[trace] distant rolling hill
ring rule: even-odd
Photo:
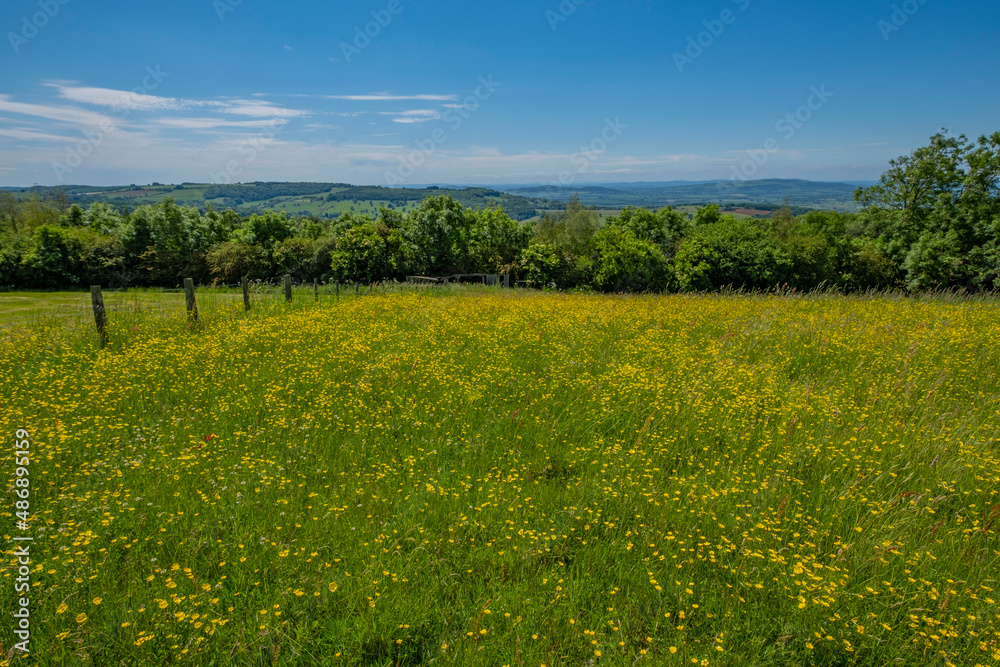
[[[500,189],[484,187],[436,186],[397,188],[330,183],[255,182],[227,185],[188,183],[173,185],[154,183],[150,185],[98,186],[73,185],[58,187],[0,188],[17,196],[46,196],[63,195],[72,203],[108,202],[118,206],[134,207],[173,198],[178,204],[194,206],[203,210],[209,206],[219,209],[232,208],[243,215],[270,210],[283,211],[293,216],[314,216],[330,219],[347,212],[376,215],[379,207],[386,206],[404,212],[410,211],[428,196],[446,194],[470,208],[500,205],[515,219],[526,220],[563,207],[573,195],[578,195],[583,204],[611,212],[629,205],[659,209],[665,206],[688,207],[716,203],[730,209],[770,210],[780,206],[787,200],[796,212],[808,209],[853,211],[859,209],[853,198],[857,184],[772,179],[743,182],[723,181],[684,181],[625,183],[605,183],[573,187],[551,186],[510,186]]]
[[[850,211],[859,209],[853,197],[858,185],[843,183],[818,182],[794,179],[770,179],[743,182],[733,181],[713,181],[694,183],[628,183],[573,187],[543,186],[512,188],[508,193],[566,202],[575,194],[579,196],[582,203],[600,208],[614,209],[629,205],[659,208],[669,205],[677,207],[713,203],[725,205],[755,203],[775,206],[783,204],[786,200],[795,207]]]
[[[94,202],[106,202],[119,206],[134,207],[145,204],[152,204],[171,198],[181,205],[195,206],[203,210],[210,205],[218,210],[231,208],[244,215],[270,210],[283,211],[295,217],[315,216],[330,219],[347,212],[374,215],[384,206],[407,213],[427,197],[433,195],[449,195],[468,208],[482,208],[499,205],[514,219],[524,220],[536,217],[545,211],[562,208],[560,203],[486,188],[390,188],[378,186],[357,186],[340,183],[295,183],[253,182],[229,185],[186,183],[175,185],[162,184],[117,186],[81,186],[10,188],[6,190],[17,196],[47,196],[65,195],[69,202],[84,205]]]

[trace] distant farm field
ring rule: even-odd
[[[746,296],[592,296],[472,289],[333,296],[302,290],[288,306],[273,292],[261,292],[247,314],[236,291],[206,293],[199,323],[186,322],[182,295],[132,294],[110,309],[110,346],[99,351],[86,295],[0,295],[0,429],[6,441],[0,460],[8,491],[1,509],[5,546],[0,633],[4,658],[14,642],[15,536],[30,536],[31,655],[10,664],[249,665],[999,665],[1000,649],[1000,304],[997,300]],[[29,433],[30,462],[14,461],[17,429]],[[18,488],[30,489],[29,509],[16,509]],[[17,511],[28,512],[28,528],[16,529]]]

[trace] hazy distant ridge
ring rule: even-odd
[[[787,200],[794,206],[839,210],[857,210],[854,195],[859,185],[834,182],[819,182],[796,179],[769,179],[742,182],[734,181],[627,183],[572,186],[542,186],[511,188],[507,192],[518,195],[549,199],[565,202],[576,193],[584,204],[608,208],[617,208],[628,205],[656,207],[689,205],[709,203],[729,204],[753,202],[764,204],[779,205]]]

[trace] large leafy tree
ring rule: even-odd
[[[120,241],[115,237],[99,233],[87,227],[68,227],[52,225],[43,225],[36,228],[21,260],[21,266],[27,284],[33,287],[50,288],[61,288],[83,284],[95,284],[116,285],[123,284],[122,273],[124,262],[124,250]]]
[[[266,252],[261,246],[234,241],[229,241],[215,245],[207,254],[206,260],[213,276],[225,283],[237,283],[244,277],[253,280],[262,280],[271,277],[270,263]]]
[[[567,256],[574,257],[584,254],[593,236],[598,230],[600,226],[597,212],[584,206],[577,195],[573,195],[567,204],[565,212],[548,213],[534,226],[534,234],[536,241],[554,247]]]
[[[351,227],[337,238],[335,249],[330,253],[332,274],[338,281],[368,284],[389,279],[401,277],[406,271],[405,244],[400,230],[392,229],[381,223],[370,223]]]
[[[680,241],[690,230],[691,224],[685,215],[669,206],[655,212],[645,208],[637,208],[629,206],[624,209],[616,216],[608,218],[607,223],[608,227],[620,227],[633,233],[636,238],[657,244],[667,257],[673,257],[676,246]]]
[[[728,286],[736,288],[768,289],[787,280],[792,261],[773,233],[763,226],[746,220],[738,220],[730,216],[723,216],[721,221],[698,226],[681,245],[675,258],[675,269],[680,288],[687,290],[704,290]]]
[[[544,243],[535,243],[524,249],[521,254],[520,262],[525,280],[529,281],[535,287],[556,287],[562,283],[564,274],[564,266],[562,257],[558,249],[551,245]]]
[[[423,275],[442,275],[471,272],[473,268],[473,257],[469,247],[475,215],[448,195],[428,196],[408,217],[403,235],[407,243],[408,261],[414,271]]]
[[[518,258],[531,241],[531,229],[512,219],[499,207],[483,209],[475,212],[470,237],[470,255],[475,272],[492,273],[507,273],[519,271]]]
[[[145,274],[146,282],[153,285],[178,284],[182,277],[191,277],[200,281],[207,280],[209,276],[206,254],[213,242],[209,226],[195,207],[179,207],[173,200],[168,198],[159,204],[140,206],[132,212],[128,226],[131,238],[124,244],[129,253],[138,253],[137,268]]]
[[[662,291],[669,282],[668,262],[660,246],[652,241],[639,238],[630,230],[621,226],[608,226],[593,236],[593,285],[596,289],[607,292],[628,291],[632,292],[653,291]]]
[[[32,286],[52,288],[77,284],[80,279],[79,255],[81,250],[78,238],[67,228],[61,226],[41,225],[34,230],[32,247],[23,259],[23,264],[29,275]]]
[[[853,215],[829,211],[813,211],[798,217],[793,216],[787,205],[774,213],[765,223],[778,240],[789,259],[789,266],[786,278],[789,284],[803,290],[815,289],[823,286],[849,288],[850,272],[853,244],[846,232],[847,226],[853,222]]]
[[[275,245],[293,236],[293,228],[291,223],[284,212],[267,211],[261,214],[255,214],[244,220],[241,226],[234,235],[236,239],[246,243],[258,245],[268,251],[272,250]]]
[[[865,207],[861,215],[865,234],[883,241],[887,253],[904,273],[907,285],[912,289],[958,286],[975,289],[997,287],[997,222],[1000,217],[1000,133],[981,137],[973,143],[963,135],[954,137],[942,132],[932,137],[928,145],[891,161],[889,170],[884,173],[877,185],[859,190],[855,198]]]
[[[547,213],[534,227],[534,241],[554,250],[559,259],[560,267],[555,273],[557,286],[564,287],[586,284],[590,280],[592,259],[590,252],[592,239],[600,228],[599,216],[596,210],[583,206],[577,195],[573,196],[567,204],[565,212]]]

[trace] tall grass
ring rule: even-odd
[[[997,581],[1000,564],[1000,311],[995,298],[796,295],[607,296],[524,293],[482,288],[404,289],[313,301],[311,288],[299,290],[290,306],[273,287],[245,314],[238,290],[199,291],[199,324],[188,322],[182,304],[129,293],[111,313],[111,347],[99,352],[88,316],[40,319],[0,337],[2,430],[29,429],[38,452],[32,462],[33,660],[39,664],[470,665],[999,665]],[[13,453],[6,447],[0,460],[13,481]],[[3,584],[0,600],[13,609],[13,585]],[[12,524],[13,495],[0,511]]]

